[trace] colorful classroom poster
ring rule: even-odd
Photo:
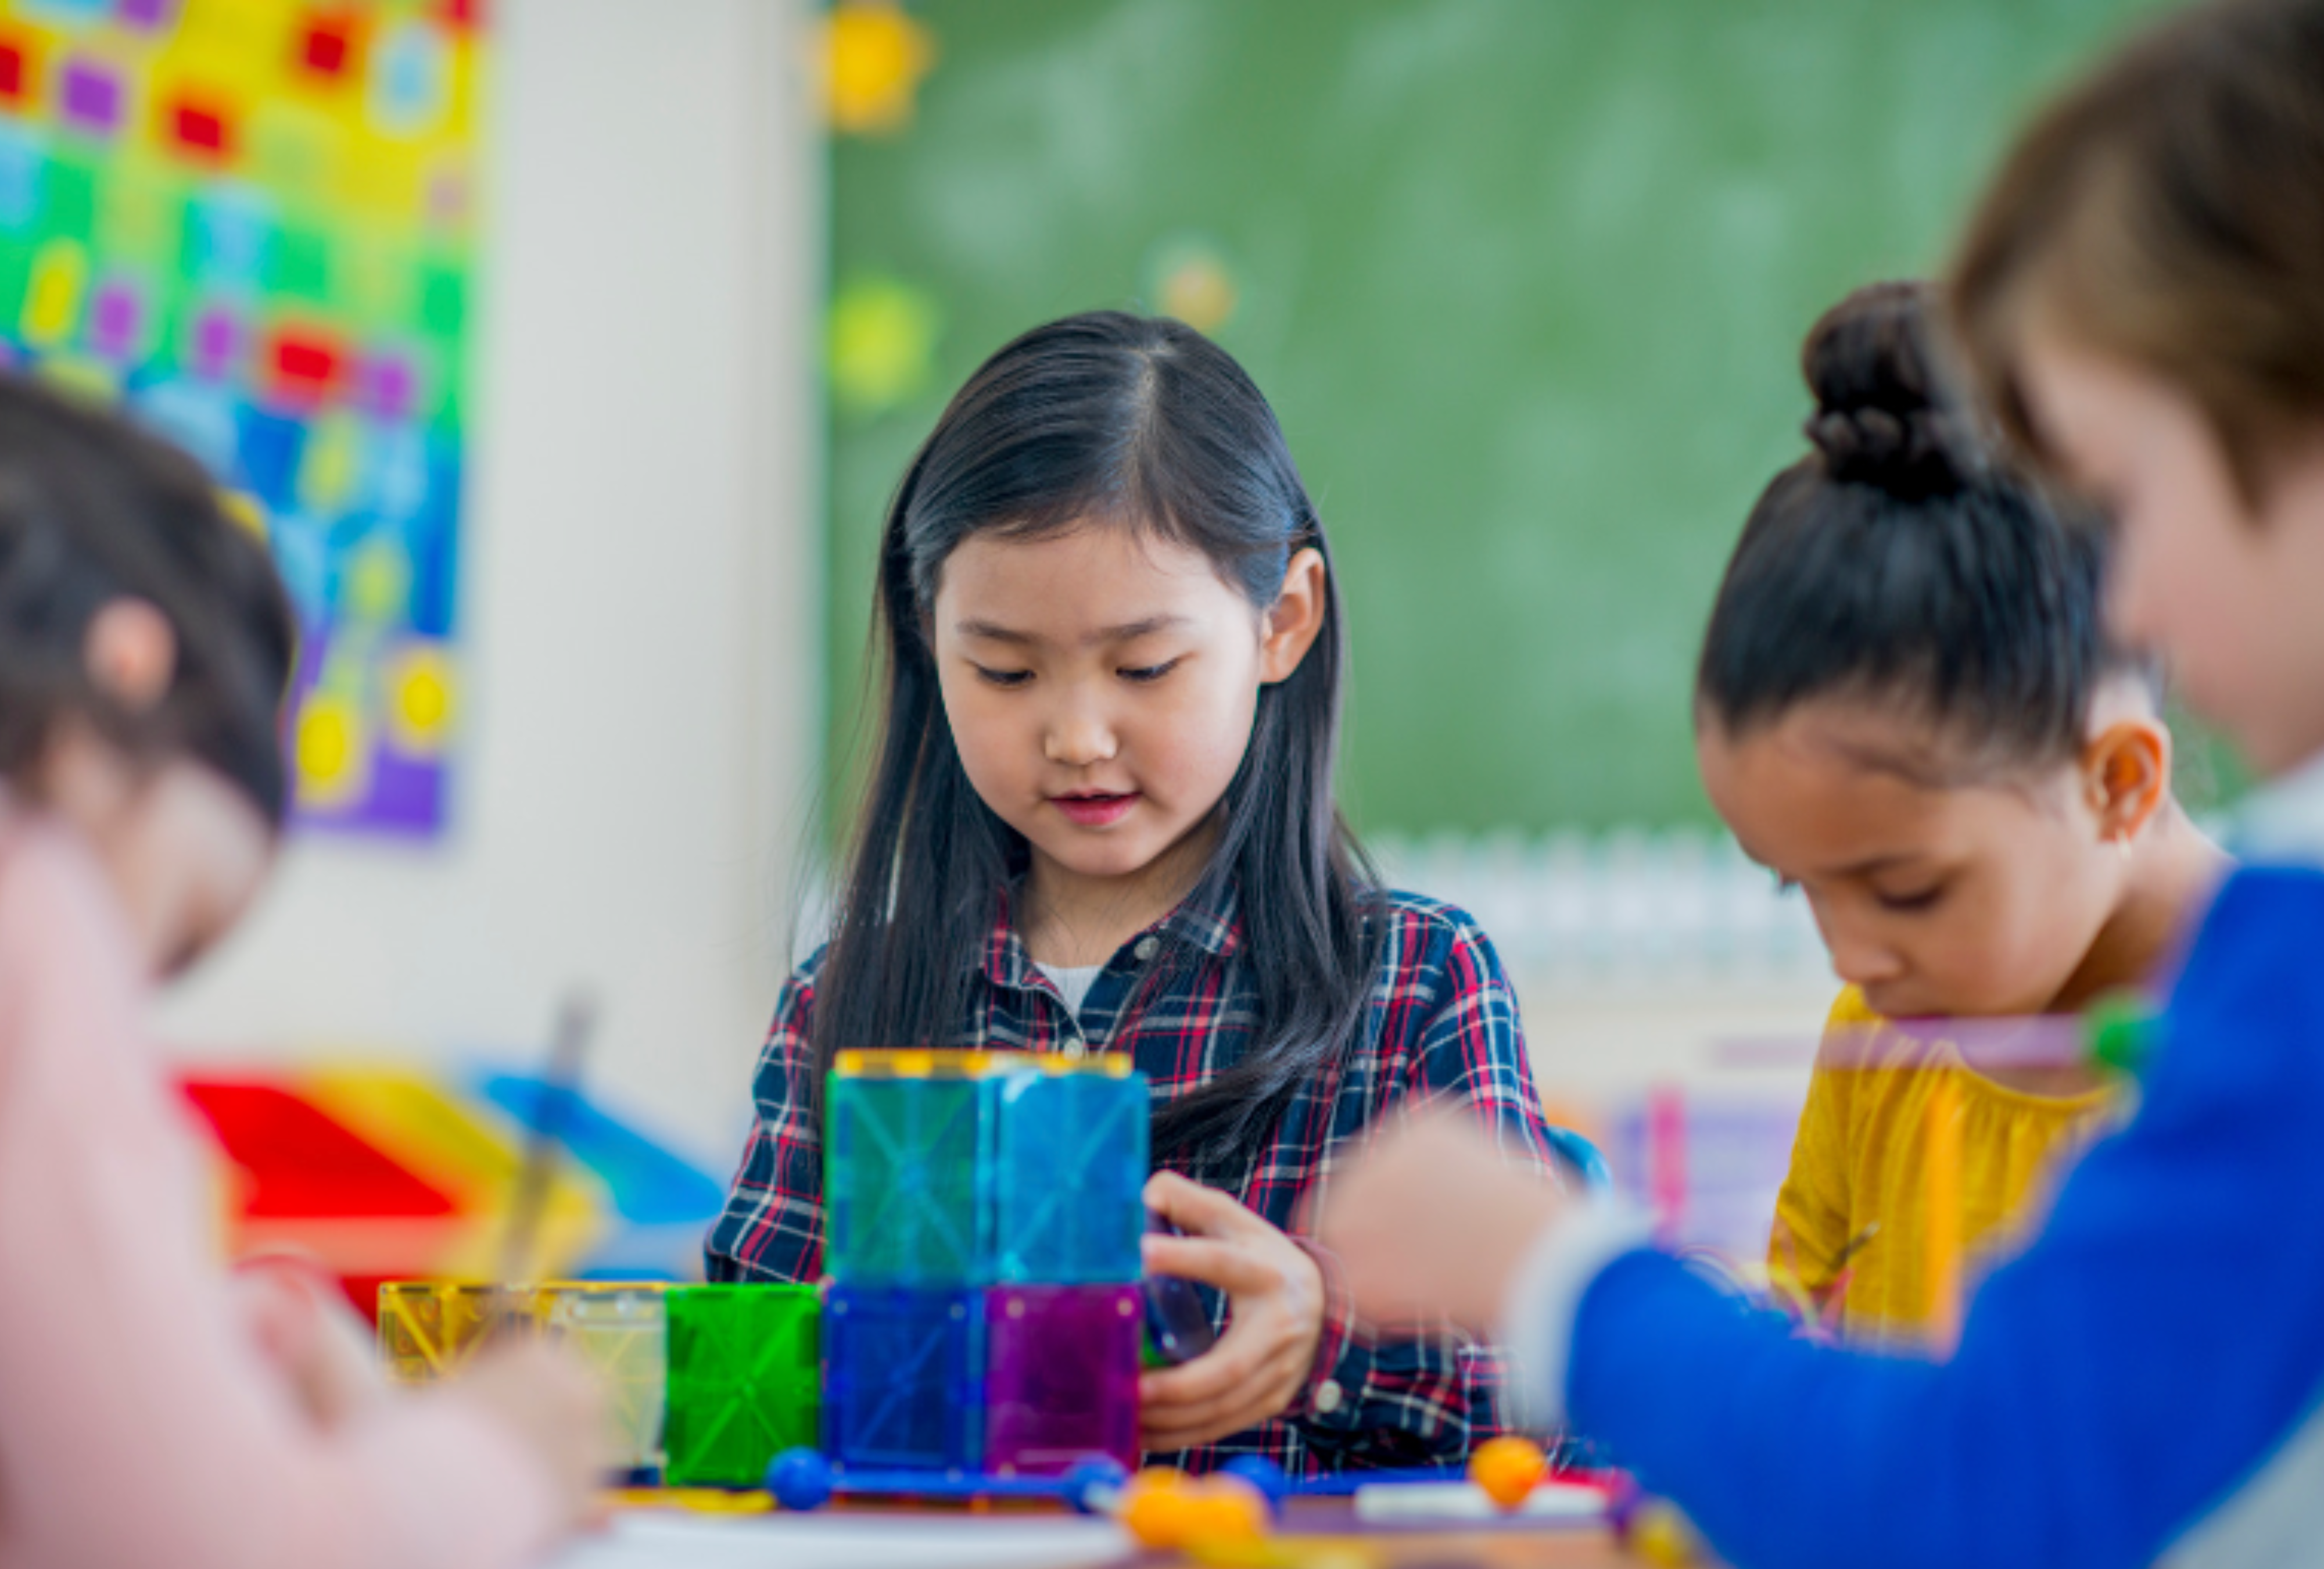
[[[446,749],[457,692],[454,632],[473,225],[480,0],[0,0],[0,357],[90,395],[119,401],[208,464],[269,540],[300,611],[303,637],[288,735],[303,822],[407,835],[434,835],[444,822]]]

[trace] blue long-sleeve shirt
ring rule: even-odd
[[[1566,1363],[1565,1404],[1575,1427],[1607,1445],[1649,1489],[1676,1501],[1737,1566],[1858,1564],[2128,1569],[2180,1545],[2209,1561],[2324,1562],[2324,1421],[2310,1425],[2324,1390],[2324,873],[2255,868],[2232,877],[2213,903],[2169,1001],[2138,1113],[2126,1131],[2097,1147],[2063,1185],[2045,1230],[2024,1255],[1989,1276],[1970,1307],[1956,1354],[1947,1364],[1816,1347],[1657,1251],[1616,1257],[1580,1294]]]

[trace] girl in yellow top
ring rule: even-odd
[[[2080,1066],[2010,1064],[1978,1031],[1931,1029],[1932,1019],[2074,1011],[2103,993],[2150,981],[2226,863],[2171,794],[2172,742],[2149,672],[2103,640],[2103,537],[2057,515],[2044,495],[1994,462],[1972,420],[1936,390],[1923,286],[1885,283],[1853,294],[1815,324],[1803,357],[1818,408],[1805,428],[1814,449],[1769,485],[1748,521],[1718,595],[1698,673],[1697,751],[1708,793],[1748,854],[1805,891],[1844,990],[1815,1070],[1771,1241],[1770,1271],[1852,1337],[1949,1345],[1961,1281],[2018,1235],[2056,1166],[2107,1128],[2118,1093]]]

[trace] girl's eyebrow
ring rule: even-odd
[[[1031,634],[978,619],[967,619],[955,623],[955,631],[960,636],[989,641],[1030,646],[1039,641]]]
[[[1161,614],[1134,622],[1097,629],[1079,640],[1085,647],[1124,641],[1189,623],[1190,618],[1176,614]],[[955,623],[955,632],[963,637],[1020,646],[1034,646],[1044,641],[1035,634],[973,617]]]
[[[1898,853],[1872,857],[1844,866],[1830,870],[1827,875],[1843,877],[1864,877],[1927,858],[1922,853]]]

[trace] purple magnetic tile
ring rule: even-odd
[[[80,128],[110,134],[118,127],[122,113],[122,87],[118,76],[105,67],[82,60],[69,61],[63,71],[61,98],[63,114],[68,122]]]
[[[130,357],[137,347],[143,312],[142,300],[134,286],[123,279],[110,280],[98,289],[92,304],[88,329],[89,346],[101,357],[117,361]]]
[[[170,20],[172,0],[118,0],[116,14],[120,21],[127,24],[151,30],[159,29]]]
[[[1134,1470],[1139,1461],[1139,1401],[1142,1293],[1138,1286],[1004,1286],[987,1293],[987,1469],[998,1474],[1062,1474],[1081,1460],[1103,1454]]]
[[[364,401],[373,413],[388,421],[399,422],[410,417],[417,400],[418,383],[416,369],[408,355],[385,352],[365,361],[362,379]]]
[[[214,306],[200,312],[193,329],[193,368],[198,375],[209,380],[226,379],[235,368],[242,347],[242,328],[234,314],[226,308]]]

